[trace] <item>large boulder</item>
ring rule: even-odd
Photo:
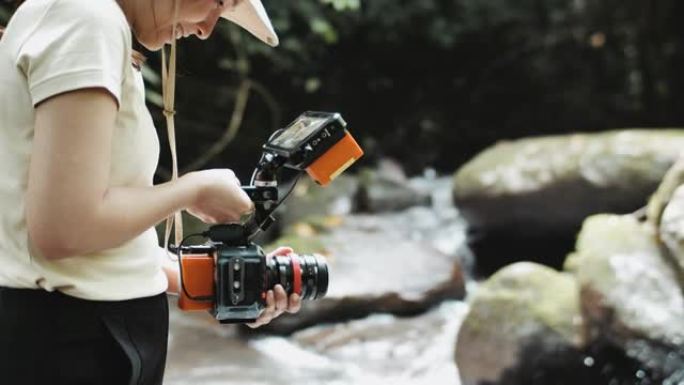
[[[657,227],[659,225],[665,208],[672,199],[678,187],[684,183],[684,151],[682,155],[668,171],[663,178],[654,194],[649,199],[648,204],[644,213],[647,217],[649,221]]]
[[[338,177],[325,188],[318,185],[306,176],[302,177],[282,205],[276,212],[278,219],[277,224],[283,228],[301,221],[333,215],[347,215],[353,211],[353,200],[358,188],[357,177],[344,174]]]
[[[290,225],[305,220],[332,215],[345,215],[355,212],[363,212],[378,213],[402,211],[414,206],[430,207],[432,203],[431,192],[418,187],[407,177],[399,164],[391,159],[381,159],[376,167],[361,170],[357,175],[344,174],[338,177],[334,181],[324,188],[316,184],[309,178],[303,177],[299,182],[277,213],[281,228],[285,228]]]
[[[571,368],[581,362],[579,350],[583,345],[582,326],[576,282],[571,275],[558,272],[545,266],[526,262],[520,262],[504,268],[492,276],[478,288],[471,304],[471,308],[458,334],[456,350],[456,360],[463,385],[480,384],[524,384],[525,373],[539,373],[540,369],[561,365],[567,368]]]
[[[365,169],[359,176],[359,188],[355,197],[355,208],[359,211],[363,212],[376,213],[398,211],[404,210],[416,206],[430,206],[432,203],[432,198],[430,192],[419,189],[411,185],[410,181],[397,172],[389,173],[387,169],[381,168],[377,170]]]
[[[678,282],[673,266],[662,253],[662,248],[657,240],[656,229],[648,222],[640,222],[632,216],[606,215],[592,216],[586,220],[577,241],[577,251],[566,261],[567,269],[575,274],[581,290],[580,301],[586,325],[586,335],[592,343],[607,343],[622,349],[627,356],[639,362],[652,379],[674,384],[684,382],[684,294]]]
[[[294,245],[298,252],[316,252],[326,255],[330,274],[330,283],[326,298],[305,303],[299,313],[280,317],[267,325],[251,332],[283,334],[289,334],[297,330],[325,322],[337,322],[362,318],[374,313],[386,313],[404,316],[420,314],[448,299],[462,299],[465,295],[465,278],[457,256],[442,253],[435,247],[420,240],[411,239],[407,234],[415,223],[405,219],[411,213],[377,216],[356,215],[343,218],[328,231],[322,230],[317,226],[298,225],[300,233],[293,235],[296,231],[289,231],[287,236],[275,243],[282,245]]]
[[[470,226],[470,243],[478,257],[478,271],[486,276],[502,266],[520,259],[534,260],[551,266],[560,267],[567,252],[572,250],[575,236],[585,218],[596,213],[629,213],[644,206],[649,196],[655,191],[666,172],[678,158],[684,145],[684,130],[626,130],[592,134],[579,134],[534,138],[501,142],[486,150],[462,167],[454,176],[453,199]]]
[[[669,202],[665,207],[658,223],[659,237],[665,246],[666,250],[666,255],[669,259],[678,275],[681,287],[684,287],[684,184],[675,190]]]

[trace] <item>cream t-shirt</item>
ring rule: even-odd
[[[34,131],[35,105],[52,96],[81,88],[100,87],[107,89],[118,101],[119,106],[111,151],[110,186],[151,186],[159,157],[159,141],[150,115],[145,105],[144,86],[141,73],[132,66],[132,35],[125,16],[115,0],[27,0],[17,11],[10,21],[4,36],[0,41],[0,286],[19,288],[40,288],[50,291],[57,290],[76,297],[95,300],[121,300],[154,295],[164,292],[168,285],[161,266],[165,255],[153,227],[121,246],[89,255],[83,255],[55,261],[46,260],[29,245],[25,213],[28,174]]]

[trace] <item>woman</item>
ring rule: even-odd
[[[151,185],[159,154],[159,141],[144,102],[143,82],[132,49],[132,38],[152,51],[181,37],[209,38],[220,16],[238,23],[272,46],[278,42],[259,0],[28,0],[17,10],[0,41],[0,384],[162,384],[166,352],[168,313],[165,292],[178,293],[178,271],[159,246],[154,226],[176,211],[184,209],[208,223],[236,221],[253,207],[233,173],[225,168],[193,172],[165,184]],[[301,300],[278,286],[267,295],[268,307],[252,327],[261,326],[285,311],[297,312]],[[275,253],[286,254],[293,250],[280,247]]]

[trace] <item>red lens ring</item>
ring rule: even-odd
[[[302,283],[301,270],[299,262],[299,258],[296,256],[291,256],[291,264],[293,272],[293,292],[301,296],[302,290]]]

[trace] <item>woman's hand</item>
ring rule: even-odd
[[[248,196],[242,189],[239,181],[231,169],[212,169],[189,173],[181,177],[189,180],[196,190],[195,200],[185,209],[191,214],[208,224],[238,222],[243,215],[251,212],[255,209],[253,203]]]
[[[282,286],[280,284],[275,285],[274,289],[267,292],[266,301],[267,306],[266,307],[254,323],[247,324],[249,327],[254,328],[268,324],[270,321],[279,316],[284,312],[295,313],[299,311],[301,307],[301,297],[297,294],[291,294],[288,299],[287,294]],[[274,256],[285,256],[293,252],[293,249],[289,247],[279,247],[267,256],[267,258],[271,258]]]

